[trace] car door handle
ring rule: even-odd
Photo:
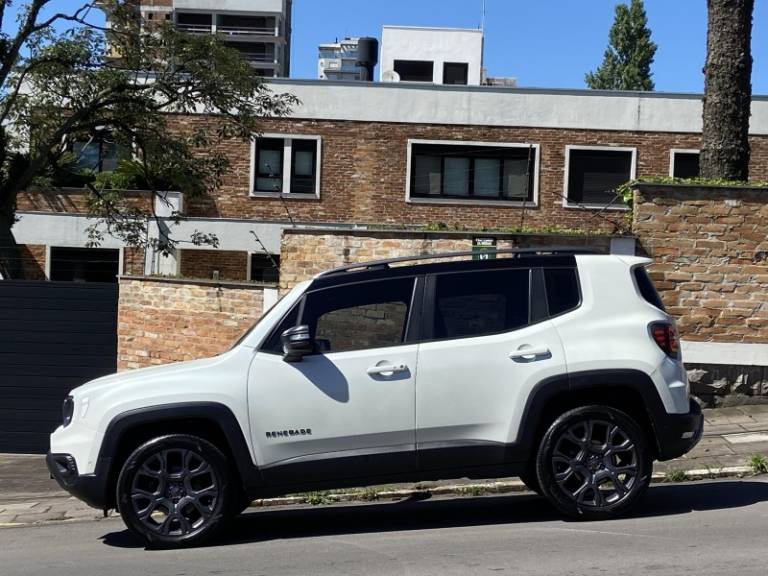
[[[522,347],[509,354],[509,358],[513,360],[534,360],[538,358],[551,357],[551,350],[545,346],[539,346],[537,347]]]
[[[408,371],[408,366],[405,364],[391,364],[387,363],[385,364],[378,364],[367,369],[367,373],[372,376],[377,375],[389,375]]]

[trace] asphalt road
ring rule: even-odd
[[[637,517],[601,523],[567,522],[558,518],[542,499],[528,494],[391,503],[254,511],[242,515],[225,538],[205,548],[180,551],[150,551],[139,546],[118,519],[0,530],[0,573],[4,576],[53,574],[57,576],[103,574],[110,576],[223,574],[244,575],[374,575],[385,574],[424,575],[512,574],[669,575],[765,576],[768,572],[768,479],[747,479],[652,486]]]

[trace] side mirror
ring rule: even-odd
[[[297,362],[301,361],[304,355],[311,354],[314,350],[314,342],[307,325],[301,325],[287,329],[280,335],[284,353],[284,360],[287,362]]]

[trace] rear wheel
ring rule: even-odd
[[[169,435],[151,440],[137,448],[126,461],[118,478],[117,495],[120,513],[127,527],[149,545],[160,547],[178,547],[198,545],[218,533],[234,510],[235,502],[228,465],[222,452],[208,441],[190,435]]]
[[[570,517],[587,520],[608,519],[628,512],[635,506],[647,489],[652,472],[652,460],[645,436],[635,421],[623,412],[607,406],[590,406],[574,409],[560,416],[550,427],[542,439],[536,459],[536,472],[542,492],[560,512]]]

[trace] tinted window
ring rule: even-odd
[[[631,179],[632,152],[628,151],[610,150],[575,149],[570,151],[569,157],[568,192],[568,200],[572,202],[591,204],[606,205],[613,201],[615,205],[622,206],[621,201],[616,202],[616,189]]]
[[[663,311],[665,310],[664,306],[644,267],[638,267],[634,269],[635,278],[639,290],[643,298],[652,305]]]
[[[317,153],[318,142],[314,140],[294,139],[292,142],[292,152],[291,189],[291,193],[300,193],[315,194]]]
[[[537,151],[533,146],[520,147],[473,145],[413,143],[412,148],[411,195],[415,197],[439,197],[484,200],[532,201]]]
[[[502,332],[526,326],[529,322],[529,270],[525,269],[439,275],[436,277],[433,337],[437,339],[470,337]]]
[[[337,352],[395,346],[404,341],[414,285],[414,278],[406,278],[345,286],[323,290],[308,294],[300,324],[307,324],[321,351],[328,352]]]
[[[549,311],[550,316],[555,316],[575,308],[579,305],[580,299],[579,287],[576,270],[572,268],[564,268],[562,269],[545,269],[544,274],[547,296]]]
[[[699,176],[699,152],[675,152],[673,158],[673,176],[679,178],[695,178]]]

